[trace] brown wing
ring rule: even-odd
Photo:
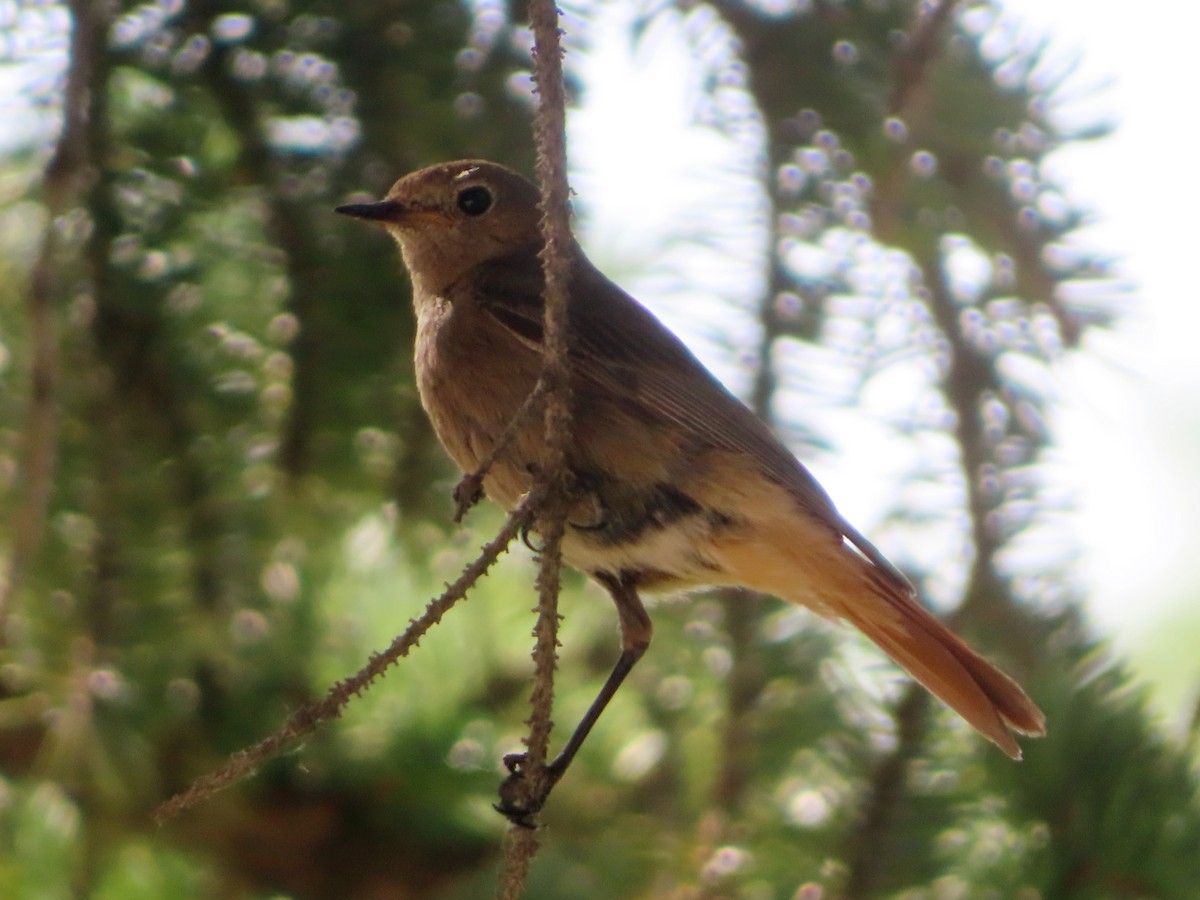
[[[597,270],[577,248],[570,286],[571,360],[575,374],[639,407],[644,417],[676,425],[702,445],[747,454],[764,474],[793,496],[801,508],[845,538],[877,567],[892,587],[910,595],[913,590],[902,574],[864,537],[840,516],[824,489],[760,419],[730,393],[671,331],[645,308]],[[479,287],[478,300],[483,308],[524,343],[540,350],[543,312],[541,263],[535,255],[527,253],[486,264],[473,274]]]

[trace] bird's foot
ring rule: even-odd
[[[483,498],[483,471],[465,474],[456,486],[453,493],[455,508],[454,522],[457,524],[461,523],[467,512]]]
[[[530,768],[526,753],[507,754],[503,761],[510,774],[499,788],[500,801],[493,806],[513,824],[520,827],[532,829],[538,827],[535,818],[544,806],[553,788],[565,770],[565,766],[556,765],[558,761]]]

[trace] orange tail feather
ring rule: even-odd
[[[876,565],[841,543],[831,544],[827,533],[799,532],[794,518],[783,527],[759,534],[765,539],[714,548],[732,582],[774,594],[793,603],[806,606],[827,617],[848,620],[930,691],[1008,755],[1019,759],[1022,753],[1013,733],[1035,736],[1045,734],[1045,716],[1018,684],[974,651],[911,596],[909,590],[897,583],[897,576],[886,576]]]
[[[1015,681],[984,659],[911,597],[881,592],[842,605],[838,612],[860,630],[920,683],[1012,758],[1019,759],[1022,753],[1012,733],[1041,736],[1045,731],[1044,715]]]

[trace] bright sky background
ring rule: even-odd
[[[1063,378],[1059,441],[1079,480],[1078,534],[1086,555],[1082,567],[1096,621],[1112,633],[1145,675],[1160,684],[1160,706],[1176,725],[1185,722],[1200,689],[1200,435],[1200,285],[1195,217],[1200,205],[1200,120],[1192,109],[1200,82],[1195,63],[1195,35],[1200,24],[1200,6],[1175,0],[1144,0],[1136,4],[1079,0],[1008,0],[1008,6],[1032,25],[1053,34],[1060,51],[1079,55],[1076,85],[1112,83],[1097,94],[1096,107],[1112,114],[1118,129],[1111,138],[1063,151],[1054,169],[1076,201],[1098,213],[1092,235],[1097,245],[1116,254],[1136,288],[1136,304],[1112,335],[1100,335],[1088,345],[1096,355],[1069,366]]]

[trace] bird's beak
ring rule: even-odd
[[[344,205],[335,208],[335,212],[357,218],[378,223],[383,226],[412,227],[420,227],[424,225],[446,225],[450,220],[441,212],[435,209],[425,209],[408,205],[392,198],[376,202]]]
[[[384,200],[377,202],[342,205],[335,208],[335,212],[357,218],[384,223],[398,221],[406,214],[405,206],[394,200]]]

